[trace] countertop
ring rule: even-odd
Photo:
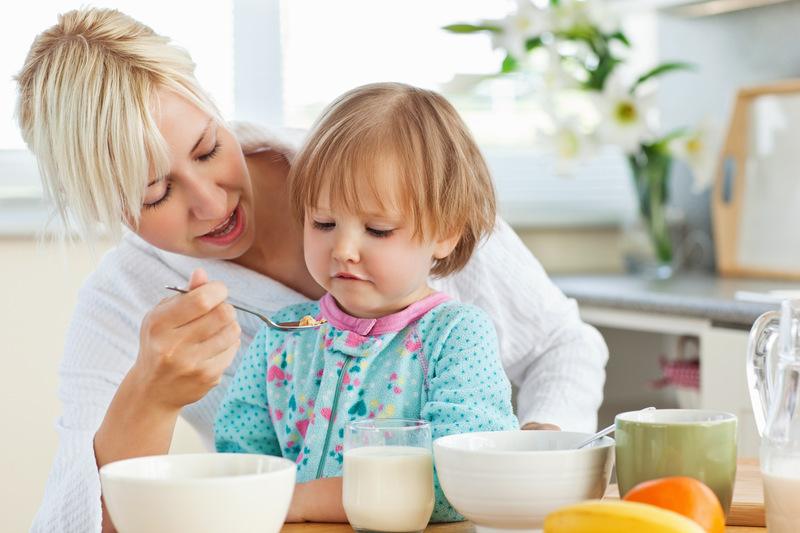
[[[610,308],[623,310],[709,319],[714,323],[749,329],[755,319],[764,312],[778,308],[777,301],[755,301],[761,295],[767,297],[769,291],[799,291],[795,297],[800,297],[800,283],[792,281],[723,278],[707,274],[680,274],[668,280],[650,280],[631,275],[615,274],[587,274],[583,275],[556,275],[551,278],[567,296],[576,299],[580,305]],[[748,293],[749,299],[736,298],[736,293]]]

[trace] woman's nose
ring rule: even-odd
[[[202,184],[196,184],[192,187],[191,196],[191,210],[193,215],[200,220],[220,220],[229,214],[228,209],[227,192],[215,183],[206,183]]]

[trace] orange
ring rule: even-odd
[[[624,500],[649,504],[681,514],[695,521],[709,533],[724,533],[725,527],[725,519],[722,507],[717,497],[709,487],[700,481],[689,477],[669,477],[639,483],[625,495]]]

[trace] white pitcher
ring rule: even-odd
[[[767,312],[756,320],[750,334],[747,358],[747,376],[752,405],[758,430],[761,436],[760,461],[764,485],[767,526],[770,533],[800,533],[800,466],[800,300],[788,300],[782,302],[780,311]]]

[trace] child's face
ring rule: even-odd
[[[427,280],[435,258],[444,258],[452,251],[458,238],[427,241],[412,237],[413,227],[408,217],[399,212],[382,210],[379,203],[373,199],[363,202],[365,214],[354,213],[330,205],[329,195],[322,191],[317,207],[307,209],[304,227],[304,247],[306,264],[314,279],[334,297],[345,312],[354,316],[365,318],[374,318],[397,312],[431,293]]]

